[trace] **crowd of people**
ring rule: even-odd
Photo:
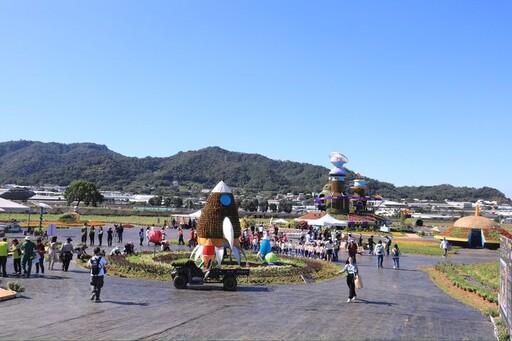
[[[244,249],[258,253],[264,233],[270,236],[271,249],[275,254],[316,259],[332,262],[341,262],[345,264],[340,274],[346,273],[349,296],[347,302],[356,300],[356,286],[359,274],[357,259],[364,254],[376,257],[377,268],[383,268],[384,256],[393,260],[393,269],[399,269],[401,252],[396,242],[392,247],[392,239],[388,236],[375,240],[373,234],[364,239],[361,233],[357,238],[351,233],[335,230],[321,230],[313,228],[296,233],[290,239],[286,232],[280,232],[278,228],[257,228],[253,226],[243,229],[240,238],[240,244]],[[72,243],[72,238],[67,238],[64,243],[59,243],[56,236],[52,236],[48,239],[42,236],[34,239],[28,234],[21,240],[14,238],[9,241],[4,236],[0,241],[0,275],[8,278],[7,255],[13,255],[13,275],[17,277],[31,277],[35,269],[35,276],[44,276],[45,270],[53,271],[56,263],[60,263],[62,271],[68,271],[73,255],[87,263],[87,267],[91,270],[91,279],[92,301],[101,302],[100,294],[107,263],[105,252],[100,249],[103,242],[103,227],[89,226],[85,223],[81,230],[81,243],[76,248]],[[164,224],[160,229],[154,226],[141,227],[138,232],[139,245],[143,246],[145,242],[160,245],[163,251],[170,250],[170,242],[165,231],[169,227]],[[185,241],[185,233],[181,226],[176,226],[178,245],[186,245],[190,248],[197,246],[197,234],[194,228],[189,228],[187,244]],[[117,243],[123,243],[123,235],[124,229],[122,224],[107,228],[107,245],[112,246],[115,233]],[[111,249],[110,256],[121,255],[131,255],[136,253],[134,243],[130,241],[121,249],[118,245]],[[445,258],[450,246],[445,238],[440,245]],[[150,240],[151,230],[159,229],[160,240]],[[87,241],[90,246],[95,246],[93,255],[87,254]],[[340,251],[344,251],[348,254],[340,257]],[[99,265],[102,270],[94,270]]]

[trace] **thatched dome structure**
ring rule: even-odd
[[[503,235],[509,238],[512,238],[512,234],[498,225],[500,224],[491,219],[480,216],[478,205],[475,210],[475,215],[463,217],[457,220],[452,227],[436,236],[437,239],[441,239],[446,238],[451,244],[467,247],[482,247],[494,249],[498,248],[500,244],[500,236]]]
[[[491,228],[498,228],[500,227],[499,223],[498,223],[491,219],[480,216],[469,216],[463,217],[457,220],[453,225],[453,227],[472,228],[486,229]]]

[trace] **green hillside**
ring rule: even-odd
[[[116,190],[137,193],[168,195],[177,190],[173,184],[178,183],[181,188],[185,187],[192,193],[205,188],[211,189],[218,181],[222,180],[239,193],[250,195],[295,192],[311,193],[321,191],[328,178],[329,169],[321,166],[289,161],[276,161],[261,155],[227,151],[218,147],[210,147],[195,151],[180,152],[175,155],[167,157],[147,157],[143,158],[127,157],[108,149],[107,146],[90,143],[63,144],[59,143],[45,143],[34,141],[11,141],[0,143],[0,184],[11,183],[22,185],[38,185],[51,184],[65,186],[75,179],[82,179],[95,183],[100,190]],[[410,187],[399,187],[373,179],[366,178],[371,194],[379,194],[388,199],[412,198],[438,200],[476,201],[477,199],[507,201],[503,193],[495,189],[487,187],[479,188],[456,187],[449,185]],[[346,178],[347,193],[350,182],[355,176],[351,171]]]

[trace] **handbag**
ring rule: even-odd
[[[361,275],[359,275],[359,274],[355,276],[354,283],[356,288],[359,289],[363,288],[363,283]]]

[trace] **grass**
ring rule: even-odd
[[[80,224],[86,221],[90,221],[108,223],[113,223],[118,224],[118,223],[138,225],[150,226],[154,224],[157,226],[161,226],[164,220],[169,220],[168,216],[157,217],[151,216],[139,216],[135,215],[129,216],[101,215],[93,215],[83,214],[80,218]],[[9,221],[15,219],[19,222],[21,227],[26,227],[28,222],[28,214],[24,213],[11,213],[10,215],[7,213],[0,213],[0,221]],[[49,222],[57,222],[62,215],[63,214],[43,214],[43,227],[46,227]],[[39,226],[39,214],[31,214],[30,224],[32,227]]]
[[[440,243],[436,241],[420,240],[393,240],[392,245],[397,244],[402,254],[414,254],[434,256],[439,256],[443,254],[443,251],[440,247]],[[447,254],[455,254],[461,247],[453,247]]]

